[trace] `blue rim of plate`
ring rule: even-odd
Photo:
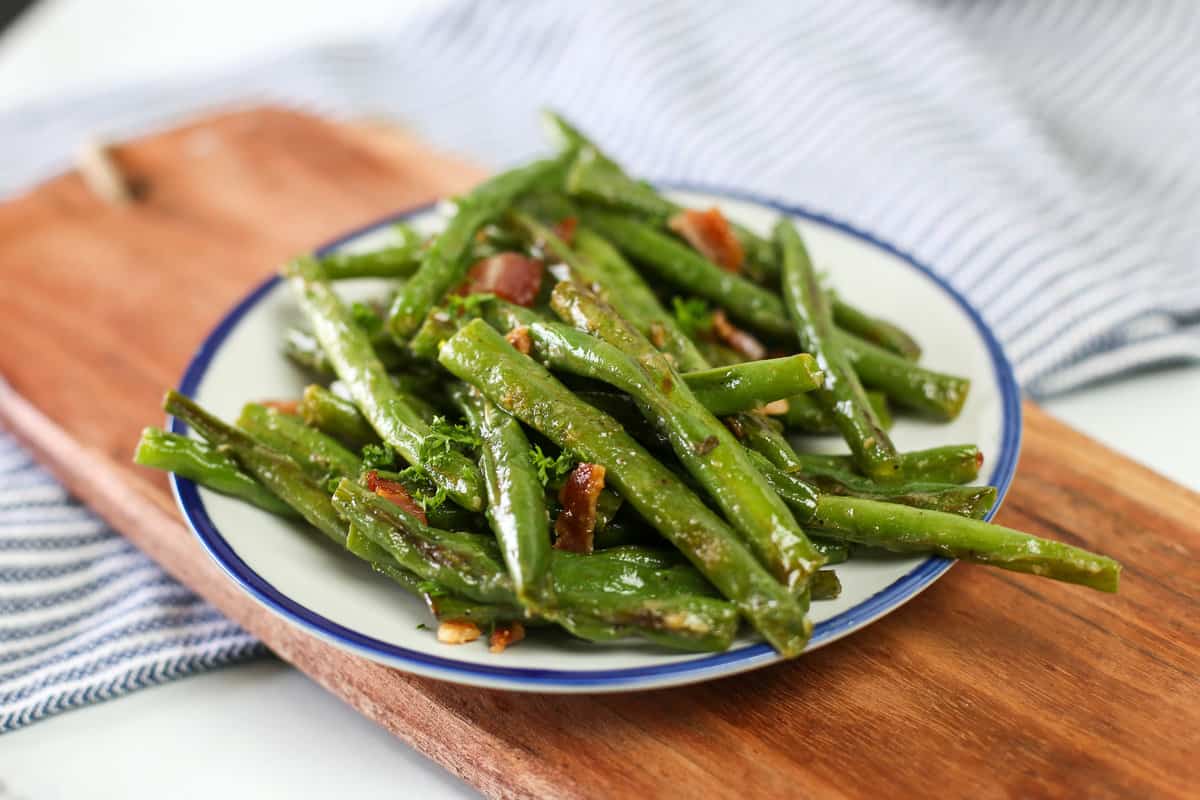
[[[184,517],[211,557],[246,591],[277,614],[313,634],[371,658],[424,675],[460,682],[534,691],[561,689],[605,691],[697,682],[777,662],[778,655],[763,641],[724,652],[664,665],[602,670],[571,670],[500,667],[435,656],[366,636],[327,618],[282,594],[247,565],[227,542],[209,516],[194,482],[171,474],[171,482]],[[989,353],[1002,402],[1002,439],[993,474],[998,499],[986,518],[991,519],[1000,507],[1015,473],[1022,430],[1020,394],[1012,368],[993,333],[970,303],[929,268],[904,251],[842,221],[792,205],[742,192],[693,183],[665,185],[665,189],[702,193],[770,208],[777,212],[831,228],[898,257],[952,298],[974,325]],[[816,625],[806,651],[841,638],[907,602],[949,569],[954,560],[932,556],[860,604]],[[185,371],[178,391],[194,396],[219,348],[244,315],[282,280],[274,275],[254,289],[225,316],[203,342]],[[436,202],[394,213],[353,230],[316,249],[321,256],[377,229],[434,210]],[[186,423],[171,417],[170,430],[181,435],[187,432]]]

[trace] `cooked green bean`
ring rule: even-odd
[[[451,396],[469,423],[481,435],[480,464],[488,495],[487,517],[500,547],[519,600],[524,604],[539,607],[552,602],[546,580],[551,548],[549,518],[544,490],[530,456],[530,444],[519,423],[472,387],[460,385],[451,389]]]
[[[947,445],[916,451],[899,453],[900,473],[905,482],[931,482],[953,484],[969,483],[977,478],[983,462],[983,455],[976,445]],[[855,463],[848,456],[810,453],[795,453],[795,462],[805,474],[825,474],[838,479],[855,470]]]
[[[539,186],[552,186],[560,181],[571,155],[569,151],[555,158],[541,161],[500,174],[482,183],[469,193],[456,199],[454,214],[423,255],[420,267],[399,291],[389,313],[388,328],[397,341],[406,342],[423,322],[430,311],[440,302],[442,297],[466,276],[477,230],[504,214],[515,199]]]
[[[898,552],[936,554],[1051,578],[1109,592],[1116,592],[1121,566],[1113,560],[1061,542],[1043,539],[1011,529],[977,520],[929,510],[855,498],[821,496],[813,523],[829,536]]]
[[[469,510],[483,510],[485,492],[482,477],[475,465],[462,454],[452,449],[422,455],[422,444],[431,431],[418,410],[396,389],[382,364],[374,354],[365,334],[353,324],[340,300],[321,276],[319,265],[310,259],[301,258],[292,262],[287,270],[297,295],[321,345],[337,372],[353,394],[356,405],[383,440],[397,451],[411,464],[418,464],[429,473],[433,481],[446,490],[453,500]]]
[[[777,492],[800,516],[803,523],[815,509],[817,495],[839,495],[894,503],[981,519],[994,505],[997,493],[994,486],[959,486],[952,484],[903,484],[884,487],[861,478],[844,482],[826,477],[786,471],[776,466],[760,453],[751,451],[752,458],[759,470]]]
[[[818,389],[823,383],[823,373],[817,368],[815,360],[809,354],[799,354],[791,356],[748,362],[736,365],[684,373],[683,377],[688,387],[711,413],[722,416],[753,409],[767,403]]]
[[[795,656],[802,651],[812,627],[801,603],[760,565],[738,536],[673,474],[627,434],[616,421],[577,398],[533,360],[520,354],[482,320],[475,320],[445,343],[438,360],[453,374],[480,389],[492,401],[557,444],[578,454],[581,458],[607,467],[606,480],[659,532],[678,547],[727,599],[736,604],[740,611],[782,655]]]
[[[738,275],[726,271],[678,240],[636,219],[595,208],[583,210],[581,221],[588,227],[597,231],[614,244],[618,249],[668,282],[690,293],[708,300],[726,309],[730,315],[756,329],[775,336],[786,337],[794,335],[780,298],[774,293]]]
[[[248,403],[243,408],[237,424],[258,441],[275,450],[286,454],[296,460],[310,477],[319,481],[334,477],[352,477],[357,476],[361,463],[358,457],[335,440],[316,429],[308,426],[299,418],[256,403]]]
[[[798,395],[788,398],[788,410],[778,417],[787,429],[814,434],[837,434],[838,430],[833,415],[819,403],[811,393]],[[884,430],[890,430],[893,424],[893,419],[886,396],[881,392],[867,391],[867,398]]]
[[[604,558],[574,564],[569,557],[555,559],[568,565],[562,576],[555,576],[555,594],[563,601],[552,609],[552,619],[577,635],[598,641],[636,634],[678,649],[726,649],[736,631],[737,613],[734,607],[718,600],[685,592],[694,583],[677,572],[649,582],[656,587],[645,591],[636,584],[645,581],[646,571],[630,580],[633,565],[614,561],[606,570]],[[512,606],[516,600],[511,581],[499,561],[498,552],[486,546],[479,537],[429,529],[394,505],[382,500],[349,480],[342,480],[333,496],[333,505],[355,529],[387,551],[403,566],[421,577],[433,580],[460,596],[483,603]],[[623,576],[627,591],[617,591]]]
[[[411,275],[420,267],[423,238],[408,225],[397,224],[391,227],[399,241],[379,249],[355,252],[338,252],[319,258],[322,270],[328,280],[337,280],[359,278],[403,278]]]
[[[565,264],[582,280],[602,287],[606,297],[618,311],[654,342],[657,347],[672,356],[681,369],[690,370],[700,367],[702,361],[692,341],[678,326],[673,316],[665,311],[652,291],[619,252],[600,236],[584,228],[575,230],[574,246],[569,246],[548,227],[529,215],[518,212],[512,216],[515,224],[532,240],[537,242],[551,255]]]
[[[835,571],[831,569],[822,569],[815,574],[810,586],[812,600],[816,601],[837,599],[841,593],[842,585]]]
[[[297,409],[306,424],[329,435],[355,450],[361,449],[364,445],[377,443],[381,441],[375,431],[352,403],[337,396],[327,389],[317,384],[307,386]]]
[[[260,443],[247,433],[225,423],[173,389],[164,398],[163,409],[196,429],[209,443],[221,451],[230,453],[244,469],[311,524],[339,545],[344,545],[346,538],[346,527],[334,510],[324,486],[308,476],[300,465],[290,458]]]
[[[681,463],[715,501],[763,562],[781,582],[801,590],[822,560],[783,503],[762,478],[728,429],[700,403],[677,373],[648,340],[587,290],[571,282],[560,282],[552,292],[551,307],[564,320],[599,338],[572,336],[568,332],[539,322],[529,327],[537,347],[560,368],[611,383],[632,396],[650,420],[667,434]]]
[[[895,448],[870,404],[858,377],[833,335],[834,330],[826,295],[822,290],[803,241],[791,221],[782,217],[775,227],[775,236],[782,254],[782,288],[786,307],[802,347],[813,355],[825,377],[824,385],[814,393],[817,400],[831,414],[861,469],[876,481],[889,482],[898,480],[899,467]]]
[[[143,431],[135,452],[134,460],[137,464],[174,473],[217,492],[242,499],[270,512],[283,515],[292,515],[291,508],[238,466],[237,461],[213,446],[198,440],[163,431],[154,427],[147,427]]]
[[[915,362],[921,356],[921,348],[911,336],[897,325],[868,314],[846,302],[837,293],[830,293],[830,299],[832,318],[837,327],[904,358]]]
[[[843,331],[837,331],[834,338],[864,385],[882,391],[896,404],[937,420],[947,421],[955,419],[961,411],[969,393],[970,383],[968,379],[926,369],[871,343]]]
[[[543,111],[543,121],[560,148],[577,150],[578,154],[565,182],[569,192],[644,214],[662,223],[684,208],[661,195],[647,183],[635,180],[626,175],[619,166],[580,131],[554,112]],[[769,240],[758,235],[735,222],[731,222],[731,227],[745,250],[748,261],[767,275],[778,274],[775,251]]]

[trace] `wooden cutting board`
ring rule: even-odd
[[[161,474],[131,466],[131,451],[141,426],[161,421],[160,397],[176,381],[200,340],[232,304],[287,257],[372,218],[461,189],[481,173],[390,131],[338,125],[282,110],[260,109],[209,119],[120,147],[116,159],[141,186],[142,202],[117,208],[97,200],[73,173],[55,179],[0,208],[0,368],[12,388],[0,390],[0,419],[82,498],[172,573],[333,693],[489,795],[509,797],[893,797],[911,795],[990,797],[1194,797],[1200,789],[1200,497],[1123,458],[1027,404],[1021,467],[999,522],[1112,554],[1126,565],[1122,590],[1116,597],[1006,572],[962,565],[903,608],[858,634],[788,664],[693,687],[617,696],[537,696],[459,687],[407,675],[341,652],[289,626],[245,597],[213,564],[183,525]]]

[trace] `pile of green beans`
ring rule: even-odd
[[[281,351],[310,382],[299,397],[247,403],[235,424],[226,423],[178,392],[168,392],[163,408],[192,428],[192,437],[145,429],[134,460],[306,524],[375,572],[422,600],[439,626],[513,632],[517,625],[556,627],[589,642],[633,638],[680,651],[724,651],[746,623],[786,658],[802,653],[811,634],[810,603],[837,597],[841,584],[834,569],[866,548],[906,554],[935,554],[1115,592],[1121,566],[1105,556],[982,521],[996,503],[997,489],[977,483],[984,455],[972,444],[905,451],[892,439],[894,414],[952,421],[968,401],[970,381],[922,365],[923,348],[902,326],[859,309],[817,274],[799,229],[783,217],[768,237],[730,221],[720,234],[742,254],[717,265],[687,225],[693,212],[628,174],[574,126],[555,114],[546,115],[559,152],[544,160],[500,174],[459,198],[444,228],[429,238],[397,225],[393,243],[375,250],[295,259],[283,269],[307,325],[281,332]],[[490,292],[472,265],[499,255],[543,273],[528,306],[509,303],[503,279]],[[383,279],[393,284],[380,314],[344,302],[337,282],[358,278]],[[820,455],[807,445],[822,436],[841,436],[847,452]]]

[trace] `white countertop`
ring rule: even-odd
[[[398,796],[428,799],[477,796],[473,790],[352,711],[300,673],[276,661],[269,660],[197,676],[61,715],[0,739],[0,798],[50,800],[54,798],[238,798],[287,797],[293,800],[322,800],[335,796]],[[55,93],[137,79],[200,72],[240,58],[255,57],[309,43],[353,37],[437,0],[310,0],[210,0],[204,3],[166,3],[154,0],[44,1],[0,39],[0,110]],[[1200,458],[1193,447],[1200,438],[1200,367],[1192,366],[1099,387],[1044,403],[1047,410],[1121,452],[1194,489],[1200,491]]]

